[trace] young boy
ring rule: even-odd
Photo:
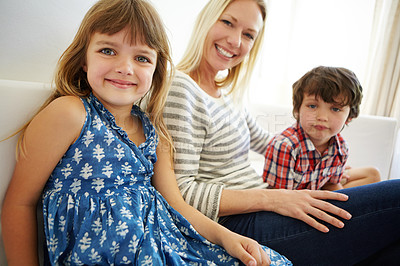
[[[372,167],[348,169],[345,175],[345,164],[348,157],[348,146],[340,134],[344,126],[359,115],[359,107],[362,97],[362,88],[355,74],[350,70],[343,68],[319,66],[306,73],[303,77],[293,84],[293,114],[297,122],[275,137],[271,142],[266,152],[263,179],[273,188],[300,189],[310,189],[314,190],[321,189],[334,190],[362,185],[380,181],[380,172]]]

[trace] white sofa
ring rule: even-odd
[[[382,173],[383,179],[394,178],[400,178],[399,159],[400,161],[400,141],[397,142],[395,151],[395,137],[400,138],[400,133],[396,133],[396,120],[391,118],[368,116],[363,115],[355,120],[344,130],[343,134],[348,141],[351,149],[351,154],[349,160],[352,166],[372,165],[378,167]],[[23,125],[38,109],[50,93],[50,88],[49,84],[7,80],[0,80],[0,139],[4,139]],[[290,108],[278,106],[253,105],[252,111],[259,122],[268,130],[272,132],[278,132],[282,130],[293,122]],[[17,136],[4,141],[0,142],[0,207],[2,204],[4,195],[11,177],[15,163],[15,148]],[[261,173],[263,165],[263,157],[261,156],[252,154],[253,163],[257,170]],[[7,265],[3,248],[2,240],[0,238],[0,265]]]

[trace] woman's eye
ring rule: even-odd
[[[248,39],[253,40],[254,40],[254,36],[251,34],[247,33],[245,34],[244,34]]]
[[[105,48],[100,51],[100,52],[106,55],[115,55],[115,53],[112,49],[108,48]]]
[[[136,60],[140,62],[146,63],[151,61],[146,57],[142,56],[138,56]]]
[[[226,25],[231,26],[232,24],[230,21],[226,20],[222,19],[224,20],[220,20]]]

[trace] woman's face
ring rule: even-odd
[[[260,9],[256,2],[252,0],[236,0],[230,3],[210,30],[205,41],[205,49],[202,62],[203,66],[216,73],[219,71],[231,68],[239,64],[247,56],[254,44],[255,40],[263,26],[263,21]]]

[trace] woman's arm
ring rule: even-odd
[[[20,155],[16,164],[14,172],[6,194],[1,215],[3,239],[8,263],[8,265],[38,265],[37,244],[36,205],[47,180],[54,168],[68,148],[75,140],[79,135],[81,129],[85,119],[85,110],[82,103],[79,98],[71,97],[61,97],[54,101],[49,105],[34,118],[26,130],[24,137],[25,153]]]
[[[199,175],[199,171],[201,156],[209,129],[210,115],[208,107],[209,103],[205,94],[190,77],[177,71],[168,95],[166,105],[164,109],[164,120],[173,139],[176,151],[175,156],[175,172],[178,185],[182,195],[189,204],[210,218],[216,220],[218,216],[219,200],[224,184],[220,182],[215,182],[209,179],[205,183],[205,179]]]
[[[237,258],[247,265],[252,261],[258,263],[254,265],[269,265],[270,261],[267,255],[256,241],[239,235],[230,231],[217,223],[208,218],[184,201],[177,185],[170,157],[166,149],[158,149],[157,154],[157,161],[154,167],[154,175],[152,179],[152,183],[154,186],[163,196],[172,207],[179,212],[191,223],[198,233],[213,243],[224,247],[229,254]]]
[[[269,142],[272,140],[273,136],[263,128],[262,128],[254,117],[246,110],[245,112],[245,116],[248,128],[249,128],[250,136],[250,149],[253,151],[258,153],[262,155],[265,155]]]

